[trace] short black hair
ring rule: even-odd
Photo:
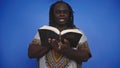
[[[54,13],[55,5],[57,5],[59,3],[63,3],[67,5],[70,11],[69,15],[70,13],[69,17],[70,15],[68,22],[70,23],[67,23],[67,26],[70,27],[75,27],[74,23],[73,22],[74,16],[73,15],[73,11],[70,5],[67,3],[63,1],[58,1],[54,3],[50,6],[49,15],[49,25],[51,26],[55,26]]]

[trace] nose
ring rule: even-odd
[[[66,14],[62,11],[61,10],[60,17],[64,17],[65,15]]]
[[[60,17],[64,17],[66,15],[64,14],[60,14]]]

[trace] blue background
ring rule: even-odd
[[[27,54],[28,52],[28,46],[29,44],[32,40],[37,31],[37,29],[43,25],[48,25],[49,20],[49,9],[51,4],[57,1],[55,0],[0,0],[0,68],[37,68],[37,66],[36,59],[29,59]],[[119,33],[120,25],[120,1],[118,0],[65,0],[65,2],[69,3],[72,7],[74,11],[74,19],[75,25],[83,30],[86,35],[88,39],[89,46],[92,54],[92,58],[87,62],[83,63],[83,68],[120,68],[120,40],[120,31]]]

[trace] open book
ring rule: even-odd
[[[60,32],[57,28],[50,26],[44,26],[38,29],[38,30],[41,41],[41,45],[44,45],[42,46],[46,45],[45,46],[48,45],[49,45],[48,40],[48,38],[50,38],[58,40],[62,42],[63,43],[64,43],[63,39],[67,39],[70,43],[71,48],[72,47],[76,47],[82,35],[82,33],[77,29],[67,29]]]

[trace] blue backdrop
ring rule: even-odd
[[[49,21],[49,11],[50,5],[56,1],[57,0],[0,0],[0,68],[37,68],[37,66],[36,59],[29,59],[27,54],[28,52],[28,46],[29,44],[32,40],[37,31],[38,28],[43,25],[47,25]],[[92,55],[92,58],[87,62],[83,63],[83,68],[120,68],[120,44],[119,42],[120,38],[119,34],[120,34],[119,28],[120,30],[120,4],[119,6],[120,2],[119,0],[64,0],[67,2],[71,5],[74,11],[74,21],[76,26],[82,29],[88,38],[89,47],[90,47]]]

